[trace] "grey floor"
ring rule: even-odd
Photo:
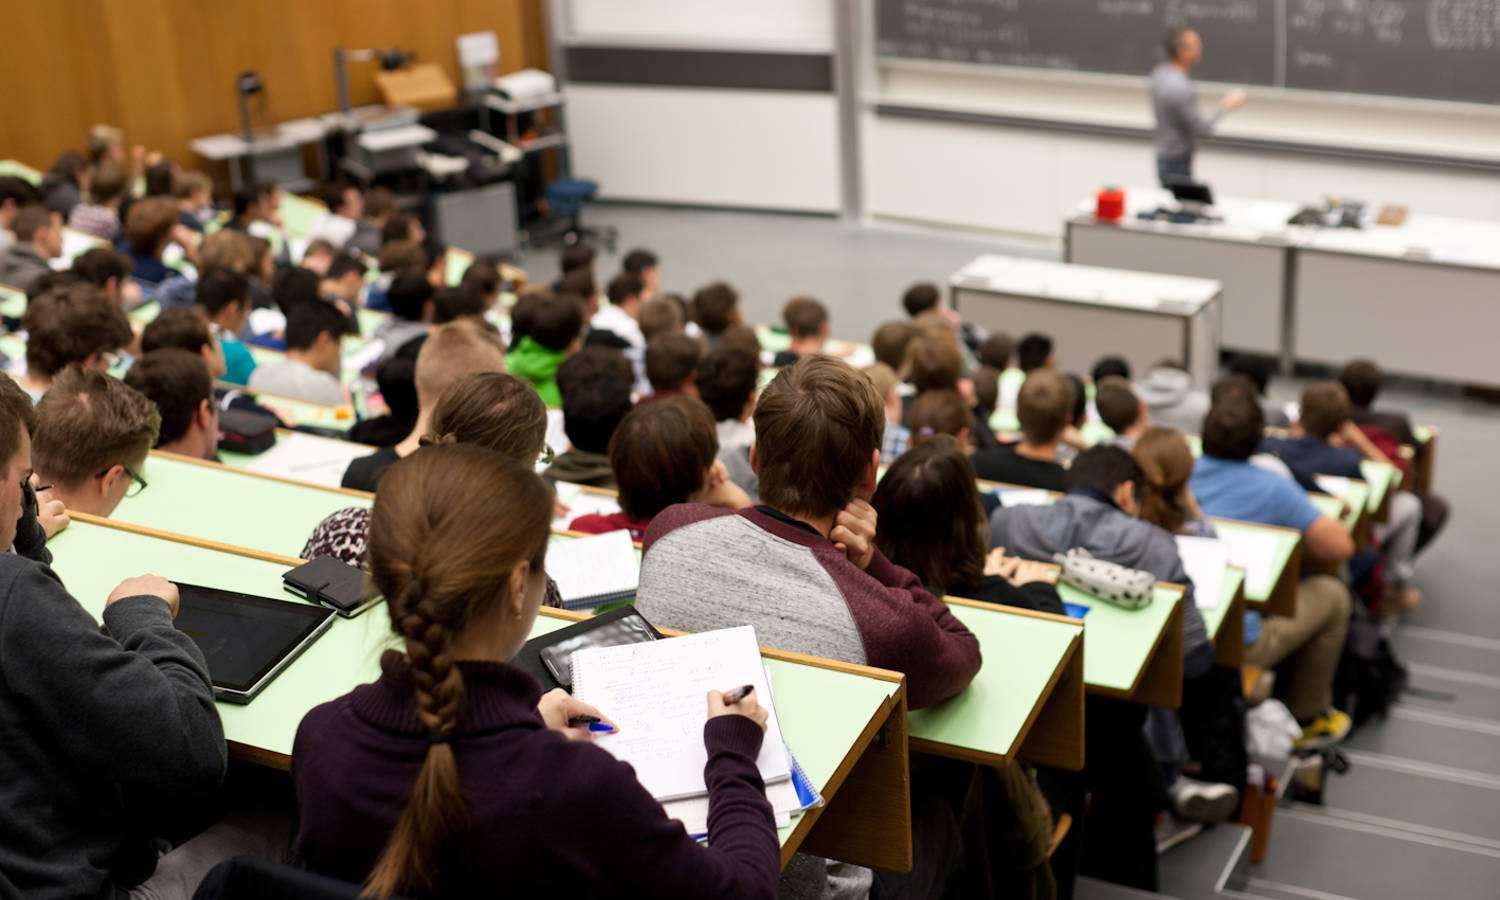
[[[1404,622],[1394,638],[1398,653],[1410,666],[1414,690],[1403,697],[1386,720],[1364,726],[1347,743],[1353,770],[1328,782],[1323,807],[1292,805],[1277,812],[1267,861],[1255,868],[1245,896],[1288,900],[1292,898],[1382,900],[1428,897],[1500,898],[1500,591],[1497,587],[1494,536],[1500,533],[1500,485],[1493,448],[1500,447],[1500,406],[1441,387],[1389,389],[1381,403],[1409,410],[1416,421],[1441,427],[1435,487],[1454,503],[1449,529],[1420,560],[1419,580],[1427,603]],[[686,294],[720,277],[739,287],[747,320],[776,321],[782,304],[795,294],[811,294],[829,306],[835,337],[865,341],[879,322],[902,315],[898,299],[906,286],[920,280],[940,281],[981,251],[1056,256],[1051,248],[1008,246],[963,235],[857,227],[826,218],[620,206],[591,207],[587,219],[619,228],[621,252],[642,245],[662,258],[663,289]],[[521,261],[536,280],[549,281],[556,275],[556,252],[548,249]],[[1294,400],[1306,379],[1282,378],[1272,385],[1275,395]],[[596,268],[606,278],[618,265],[607,253]]]

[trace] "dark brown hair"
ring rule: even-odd
[[[443,391],[432,411],[429,433],[420,439],[423,446],[450,443],[474,444],[499,453],[518,462],[534,464],[544,448],[547,426],[546,408],[535,390],[524,380],[498,372],[478,372],[458,378]]]
[[[978,360],[981,364],[993,367],[1003,372],[1009,365],[1014,349],[1014,341],[1010,335],[1002,332],[991,333],[981,344],[977,356]]]
[[[1028,442],[1038,445],[1050,444],[1066,428],[1073,413],[1075,388],[1068,378],[1045,368],[1037,368],[1030,371],[1018,394],[1017,403],[1017,417],[1023,434]]]
[[[161,421],[160,414],[150,399],[111,376],[71,367],[59,374],[36,407],[39,421],[33,446],[33,468],[58,484],[73,488],[115,465],[138,465],[155,444]]]
[[[622,271],[609,282],[607,289],[607,296],[611,304],[618,305],[633,297],[638,298],[644,288],[640,275],[626,271]]]
[[[649,520],[669,506],[684,502],[703,487],[706,472],[712,467],[718,452],[717,434],[712,413],[701,401],[688,397],[670,397],[641,404],[625,416],[609,441],[608,454],[619,492],[619,502],[624,513],[633,521]]]
[[[1191,449],[1183,435],[1175,429],[1159,426],[1147,428],[1135,444],[1133,455],[1143,474],[1137,487],[1138,517],[1174,534],[1180,531],[1190,516],[1187,504],[1188,484],[1195,462]]]
[[[6,463],[20,448],[20,428],[23,427],[28,435],[35,435],[38,423],[38,418],[29,396],[13,378],[0,372],[0,465]]]
[[[647,378],[654,391],[658,392],[682,388],[692,377],[703,359],[703,346],[700,341],[685,334],[672,333],[659,336],[648,343],[645,351],[644,360]]]
[[[907,289],[903,296],[902,304],[909,316],[915,317],[924,312],[937,307],[942,297],[937,286],[929,282],[924,282],[913,285]]]
[[[731,324],[739,299],[739,294],[727,282],[717,281],[699,289],[692,298],[692,317],[704,332],[713,335],[720,334]]]
[[[413,240],[403,239],[389,241],[383,245],[378,256],[377,266],[381,272],[412,272],[425,273],[428,262],[427,254],[420,244]]]
[[[153,257],[161,251],[178,219],[179,211],[176,202],[166,197],[146,197],[132,204],[126,216],[124,233],[127,240],[138,253]]]
[[[709,407],[717,421],[738,419],[755,392],[759,370],[759,361],[755,355],[735,347],[726,347],[722,346],[706,356],[699,367],[696,380],[700,399]]]
[[[114,163],[106,161],[98,165],[91,179],[89,192],[92,202],[103,205],[125,193],[128,179],[127,173]]]
[[[957,437],[963,428],[973,426],[973,416],[958,393],[950,389],[924,391],[912,403],[907,415],[907,426],[911,431],[914,444],[932,436],[943,435]]]
[[[1337,381],[1325,381],[1308,386],[1302,393],[1299,423],[1307,435],[1322,440],[1335,433],[1351,418],[1352,413],[1350,399],[1344,387]]]
[[[117,351],[131,344],[135,336],[130,323],[122,309],[91,284],[75,283],[60,289],[44,293],[30,302],[22,319],[22,326],[28,333],[26,352],[28,370],[45,377],[53,377],[71,363],[82,363],[89,355]]]
[[[639,310],[639,323],[643,336],[648,342],[662,334],[680,332],[685,324],[681,305],[674,301],[661,298],[654,298],[642,304]]]
[[[141,338],[141,349],[143,354],[149,354],[154,350],[171,347],[178,348],[198,354],[213,341],[208,321],[203,310],[195,305],[164,310],[144,328]]]
[[[1338,380],[1344,387],[1353,406],[1362,408],[1371,406],[1381,387],[1382,374],[1378,364],[1372,360],[1364,358],[1357,358],[1346,363],[1339,373]]]
[[[977,585],[983,578],[989,536],[972,463],[953,438],[945,435],[917,444],[892,464],[870,500],[880,522],[874,543],[892,562],[913,572],[929,590],[940,595],[956,587]]]
[[[154,404],[160,415],[160,425],[155,446],[179,440],[187,433],[205,400],[212,402],[212,381],[206,364],[200,355],[175,346],[169,346],[147,352],[126,373],[124,381],[127,386],[141,393]]]
[[[909,380],[919,392],[937,389],[952,389],[956,387],[961,371],[962,359],[956,338],[950,333],[941,333],[929,330],[920,332],[907,346],[907,358],[910,364]]]
[[[1123,433],[1137,423],[1140,417],[1140,402],[1129,381],[1119,376],[1107,376],[1097,382],[1095,404],[1102,421],[1118,434]]]
[[[789,332],[794,339],[817,337],[820,330],[830,319],[827,310],[822,303],[810,297],[800,296],[789,300],[783,309],[783,319]]]
[[[980,365],[971,377],[978,409],[991,414],[998,407],[999,379],[1002,371],[989,365]]]
[[[917,329],[908,321],[890,321],[878,326],[872,338],[872,348],[876,360],[885,364],[898,373],[906,362],[909,346],[917,335]]]
[[[450,734],[455,728],[466,702],[466,685],[452,650],[453,642],[507,595],[510,573],[524,561],[535,571],[543,570],[552,510],[552,492],[530,467],[480,447],[460,444],[427,448],[398,462],[383,477],[371,513],[366,559],[374,587],[385,596],[393,631],[401,638],[414,692],[417,719],[428,733]],[[467,819],[466,800],[451,742],[430,741],[405,808],[366,881],[366,895],[384,898],[396,893],[430,893],[439,881],[438,860],[444,848],[462,831]]]
[[[885,422],[884,403],[869,378],[839,359],[819,354],[805,356],[782,370],[758,399],[754,419],[757,441],[755,447],[761,500],[783,512],[817,517],[831,515],[846,507],[861,485],[874,454],[881,446]]]
[[[93,247],[75,259],[70,270],[82,279],[103,289],[111,278],[118,284],[122,283],[133,272],[133,263],[129,258],[115,249],[103,247]]]

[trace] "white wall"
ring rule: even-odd
[[[868,215],[1060,239],[1063,213],[1105,184],[1153,184],[1156,176],[1150,141],[1022,128],[906,119],[865,113],[863,117],[864,187]],[[1459,104],[1442,104],[1253,90],[1247,107],[1225,120],[1221,134],[1342,147],[1448,155],[1479,160],[1500,160],[1500,109]],[[1329,193],[1379,203],[1402,203],[1422,212],[1500,221],[1500,177],[1417,164],[1360,161],[1249,149],[1204,148],[1197,157],[1196,174],[1223,195],[1312,203]],[[1139,128],[1151,125],[1144,84],[1134,80],[901,63],[880,68],[865,101]],[[1216,100],[1217,86],[1205,85],[1204,104]]]
[[[698,48],[729,47],[831,52],[834,44],[832,10],[826,0],[612,0],[566,0],[572,38],[575,42],[624,43],[657,46],[688,46]]]
[[[831,94],[583,84],[566,86],[574,172],[600,181],[602,197],[657,202],[833,213],[839,207],[839,175],[836,101]]]

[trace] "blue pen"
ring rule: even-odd
[[[610,724],[599,722],[589,723],[588,728],[590,732],[603,733],[611,733],[615,731],[615,727]]]

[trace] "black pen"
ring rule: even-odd
[[[754,685],[748,684],[735,689],[725,694],[723,700],[726,705],[732,705],[741,701],[754,691]]]
[[[590,715],[582,715],[573,717],[568,720],[569,727],[575,727],[600,723],[601,719],[598,717]]]

